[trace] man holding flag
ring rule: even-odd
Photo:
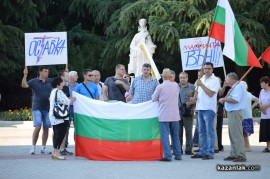
[[[231,87],[231,89],[228,93],[228,97],[223,98],[219,99],[219,101],[222,105],[224,103],[225,110],[227,111],[228,115],[228,122],[229,136],[231,145],[231,149],[230,156],[229,156],[223,159],[227,161],[240,162],[246,162],[245,146],[244,141],[242,122],[242,111],[245,107],[246,99],[246,91],[243,85],[239,84],[238,77],[235,73],[229,73],[226,77],[226,84]]]

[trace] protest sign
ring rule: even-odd
[[[204,61],[204,56],[207,45],[207,43],[208,37],[200,37],[196,38],[180,39],[180,46],[182,66],[183,71],[201,69],[202,63],[209,62],[213,63],[214,67],[222,67],[224,64],[221,47],[220,42],[214,39],[210,38],[210,40],[205,60],[205,62]]]
[[[54,64],[67,64],[67,33],[65,32],[45,32],[43,33],[25,33],[25,65],[28,66],[51,65]]]

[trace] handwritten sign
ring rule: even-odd
[[[199,37],[197,38],[180,39],[180,47],[182,63],[182,67],[183,71],[201,69],[202,64],[206,62],[210,62],[213,63],[214,67],[222,67],[224,64],[221,47],[220,42],[214,39],[210,38],[210,42],[209,43],[207,52],[205,62],[203,61],[208,39],[208,37]]]
[[[46,32],[44,33],[25,33],[25,65],[28,66],[51,65],[54,64],[67,64],[67,33],[65,32]]]

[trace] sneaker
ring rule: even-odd
[[[195,154],[191,151],[185,151],[185,155],[193,155]]]
[[[224,158],[224,161],[232,161],[236,159],[238,157],[231,156],[227,156],[229,157]]]
[[[42,148],[41,150],[41,154],[48,155],[48,154],[52,154],[52,152],[49,152],[45,149],[47,148]]]
[[[182,158],[180,157],[176,157],[173,159],[178,160],[182,160]]]
[[[268,148],[266,148],[261,152],[265,153],[269,153],[270,151]]]
[[[207,160],[214,159],[214,157],[209,155],[206,155],[202,157],[202,160]]]
[[[238,157],[237,158],[232,161],[234,162],[246,162],[246,158],[240,156]]]
[[[170,159],[163,158],[158,161],[169,162],[172,160]]]
[[[60,151],[60,153],[63,157],[63,155],[72,156],[73,154],[73,152],[70,152],[65,149],[62,151]]]
[[[197,154],[193,155],[190,157],[194,159],[195,158],[202,158],[204,156]]]
[[[34,155],[35,153],[36,148],[33,146],[32,146],[30,150],[30,155]]]
[[[224,149],[223,147],[221,148],[219,148],[219,150],[220,152],[225,150]]]

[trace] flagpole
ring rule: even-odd
[[[202,76],[203,72],[203,66],[205,62],[206,58],[206,55],[207,53],[210,40],[210,36],[208,34],[208,38],[206,48],[204,55],[203,61],[200,72],[199,78],[201,78],[203,75]]]
[[[254,67],[255,66],[251,66],[248,70],[248,72],[247,70],[243,76],[242,76],[238,82],[239,83],[245,78]],[[232,87],[232,91],[231,89],[229,93],[228,91],[228,93],[225,97],[225,99],[228,95],[232,94],[231,93],[234,89],[236,85],[235,85],[233,89]],[[258,60],[259,60],[260,62],[261,58],[260,56]]]
[[[208,39],[206,48],[203,60],[203,63],[201,68],[199,77],[198,78],[199,80],[202,76],[203,72],[203,65],[205,61],[208,48],[210,40],[210,34],[212,27],[212,21],[211,24],[210,29],[208,35]],[[193,97],[196,98],[197,98],[198,90],[198,86],[197,84],[195,91],[195,93]],[[226,75],[226,71],[224,67],[224,72]],[[215,7],[215,11],[216,13],[216,9]]]
[[[224,63],[223,68],[224,74],[224,78],[225,80],[227,73],[226,75],[225,63]]]
[[[201,78],[203,75],[203,66],[205,61],[208,48],[210,40],[210,36],[208,34],[208,38],[206,48],[204,55],[203,62],[201,67],[200,72],[198,79],[202,79]],[[193,98],[197,98],[197,94],[199,93],[195,92]],[[198,91],[198,85],[196,85],[196,87],[195,91]]]
[[[68,72],[69,72],[68,68],[68,64],[66,64],[66,66],[65,71]]]

